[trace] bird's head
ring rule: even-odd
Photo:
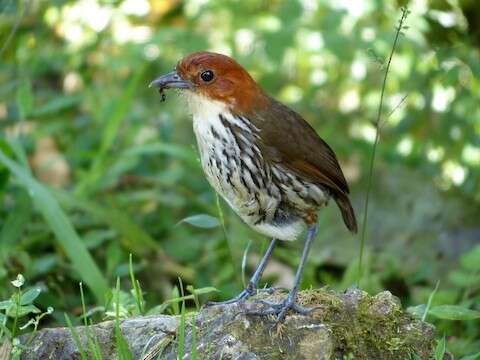
[[[201,98],[208,101],[208,100],[220,102],[237,112],[246,112],[261,103],[265,98],[264,93],[245,69],[230,57],[220,54],[209,52],[195,52],[187,56],[179,61],[174,71],[159,77],[151,82],[150,86],[154,86],[163,89],[175,88],[184,90],[188,97]]]

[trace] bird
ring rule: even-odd
[[[349,188],[334,151],[301,115],[266,93],[239,63],[227,55],[205,51],[190,53],[178,61],[173,71],[156,78],[148,86],[158,88],[165,101],[164,89],[178,89],[185,98],[193,119],[193,129],[197,143],[201,165],[208,181],[214,189],[243,221],[257,232],[272,239],[263,257],[244,290],[234,298],[217,304],[229,304],[248,299],[257,293],[258,284],[275,247],[279,241],[294,241],[306,232],[305,242],[293,285],[285,299],[277,303],[263,301],[264,307],[255,315],[273,315],[278,323],[283,322],[289,311],[307,315],[312,309],[300,306],[297,302],[297,295],[310,249],[318,230],[318,212],[332,199],[336,202],[345,225],[353,233],[357,233],[357,223],[355,213],[349,198]]]

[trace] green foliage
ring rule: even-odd
[[[25,279],[22,274],[18,274],[15,280],[9,283],[16,289],[8,300],[0,301],[0,344],[7,342],[11,343],[13,347],[11,355],[12,360],[19,359],[22,351],[28,345],[35,334],[42,319],[46,316],[52,314],[54,310],[51,306],[43,313],[34,303],[40,294],[42,289],[35,287],[23,290],[25,283]],[[25,344],[21,345],[17,336],[26,331],[30,331],[31,335]]]
[[[397,0],[350,2],[329,1],[205,1],[91,1],[89,7],[82,1],[33,2],[24,0],[3,2],[0,8],[0,246],[0,299],[11,299],[10,279],[21,273],[42,291],[34,301],[39,310],[52,306],[67,313],[75,326],[79,321],[75,309],[83,308],[83,321],[92,322],[158,312],[182,313],[182,305],[195,309],[206,298],[228,298],[237,293],[258,259],[265,248],[262,237],[250,230],[216,198],[200,169],[190,122],[183,101],[171,92],[163,104],[156,93],[146,87],[153,78],[172,69],[180,58],[191,51],[207,49],[231,54],[250,71],[266,91],[301,113],[334,149],[346,173],[358,219],[368,215],[362,210],[368,186],[370,160],[383,78],[401,12]],[[393,58],[385,88],[380,142],[375,156],[363,258],[359,262],[359,245],[345,230],[333,205],[320,213],[320,231],[309,260],[303,285],[316,287],[327,284],[339,290],[351,286],[362,276],[361,287],[373,293],[386,288],[445,333],[446,347],[458,357],[475,355],[480,349],[479,319],[454,321],[437,317],[474,318],[480,309],[480,250],[478,246],[480,186],[480,78],[478,8],[473,1],[452,2],[427,0],[410,3],[411,12]],[[292,269],[298,264],[300,243],[281,243],[275,251],[273,270],[266,272],[265,283],[288,283]],[[66,320],[55,313],[45,319],[49,325],[66,325]],[[188,285],[183,297],[175,283],[179,275]],[[81,297],[77,285],[81,281],[87,288]],[[95,355],[94,337],[88,350]],[[121,287],[111,291],[118,277]]]
[[[97,301],[103,301],[103,295],[107,289],[105,280],[99,269],[73,227],[69,219],[49,192],[47,188],[32,177],[28,169],[13,161],[0,150],[0,161],[5,167],[9,169],[19,182],[28,192],[33,202],[47,223],[68,256],[74,268],[91,288],[97,297]]]
[[[440,305],[434,307],[429,310],[429,314],[430,314],[440,319],[455,320],[472,320],[480,318],[480,311],[473,310],[457,305]]]

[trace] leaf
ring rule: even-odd
[[[207,229],[216,227],[220,225],[220,221],[215,217],[205,214],[198,214],[200,215],[195,215],[182,219],[177,225],[181,223],[187,223],[194,226]]]
[[[35,306],[30,304],[31,305],[21,306],[18,308],[18,312],[17,314],[17,309],[16,305],[12,306],[7,312],[8,316],[13,318],[17,316],[18,315],[18,317],[22,317],[29,314],[37,314],[42,312]]]
[[[41,289],[39,288],[33,288],[26,291],[26,292],[22,294],[20,302],[22,306],[23,305],[32,304],[34,300],[38,297],[41,292]]]
[[[8,158],[0,149],[0,162],[8,168],[17,179],[22,186],[27,190],[35,205],[54,234],[56,239],[59,243],[72,263],[73,267],[79,274],[82,279],[91,289],[99,303],[103,303],[104,297],[108,290],[108,288],[106,280],[73,227],[71,222],[58,203],[45,186],[32,177],[26,169],[16,162]]]
[[[4,301],[0,301],[0,310],[5,310],[9,308],[13,305],[13,302],[10,300],[6,300]]]
[[[437,341],[437,345],[435,351],[435,360],[443,360],[445,355],[446,347],[445,335],[444,334],[443,338]]]
[[[472,320],[480,318],[480,311],[472,310],[461,306],[455,305],[442,305],[438,306],[430,308],[429,314],[441,319],[452,320]]]
[[[197,289],[194,288],[190,285],[188,285],[187,288],[188,291],[193,294],[200,295],[206,294],[214,292],[219,292],[219,290],[214,287],[205,287]]]
[[[31,84],[29,79],[24,79],[21,83],[17,90],[16,97],[16,101],[20,116],[22,120],[27,118],[31,114],[33,107],[34,100],[33,95]]]

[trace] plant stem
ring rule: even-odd
[[[381,117],[383,110],[383,105],[389,71],[393,56],[397,47],[403,25],[409,12],[408,7],[402,8],[402,13],[395,35],[392,47],[386,67],[381,90],[381,94],[376,119],[374,124],[375,126],[375,137],[372,150],[372,154],[370,159],[366,197],[364,206],[362,230],[361,236],[359,261],[358,276],[358,285],[360,288],[360,282],[362,278],[363,268],[363,255],[364,251],[366,234],[368,213],[369,202],[372,184],[372,182],[376,153],[380,135]]]

